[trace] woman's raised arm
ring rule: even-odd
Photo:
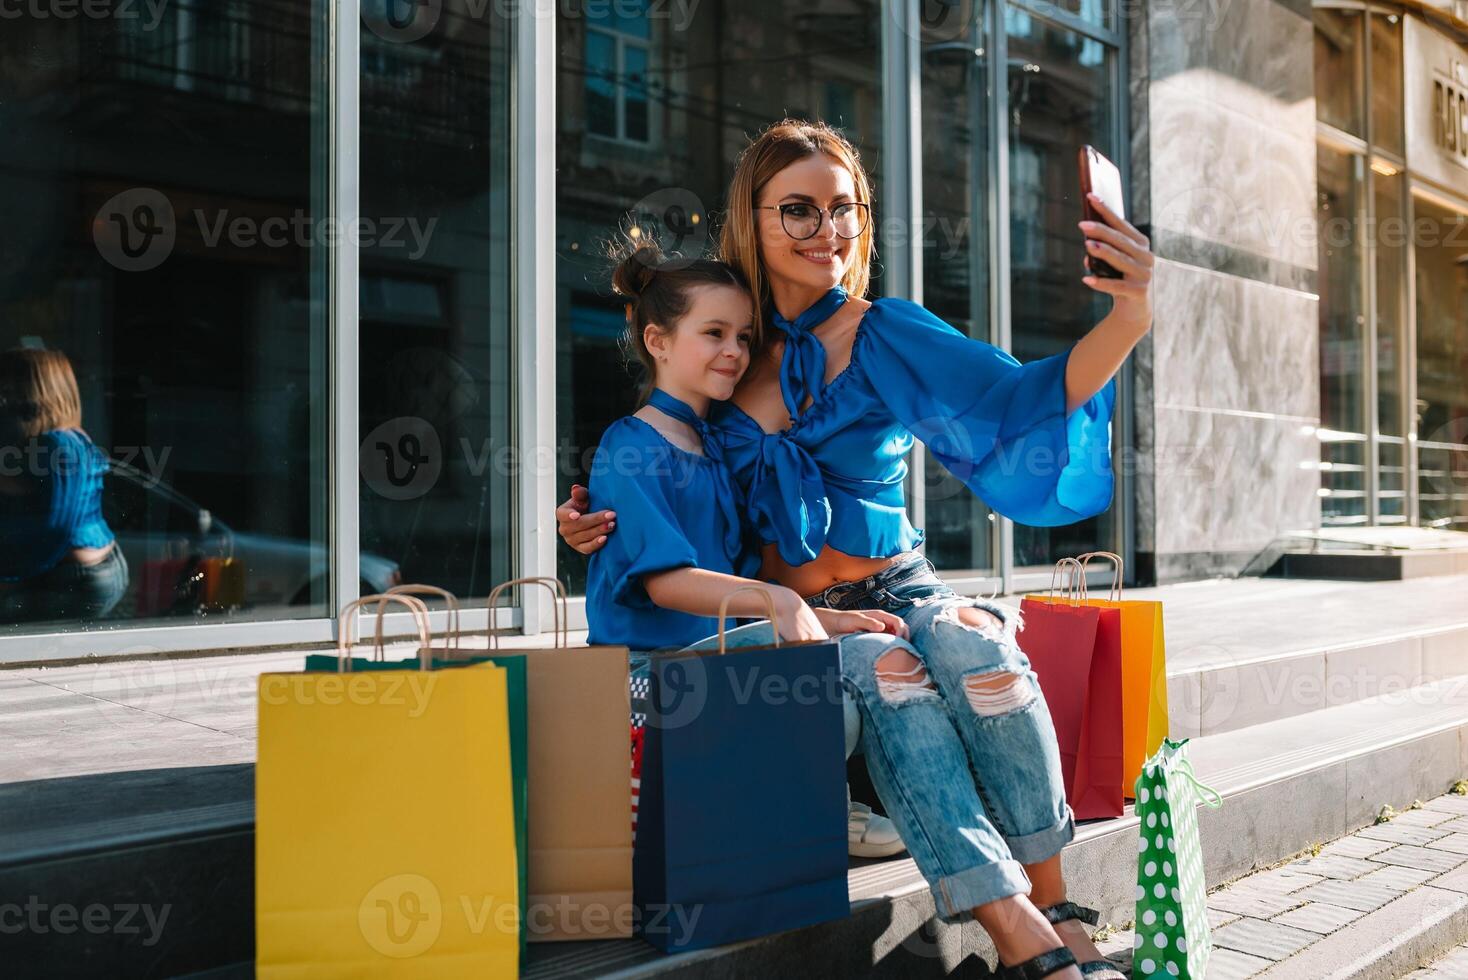
[[[1124,279],[1109,279],[1088,275],[1082,278],[1086,285],[1113,298],[1113,309],[1090,331],[1075,344],[1068,361],[1065,378],[1067,416],[1086,403],[1115,375],[1133,348],[1150,329],[1152,321],[1151,287],[1154,259],[1148,239],[1131,224],[1110,210],[1094,194],[1090,199],[1106,223],[1083,221],[1079,225],[1086,237],[1085,246],[1089,254],[1105,261],[1124,274]]]

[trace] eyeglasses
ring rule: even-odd
[[[857,202],[845,202],[828,210],[806,203],[787,203],[774,206],[754,206],[758,210],[776,210],[780,212],[783,229],[789,237],[798,240],[810,239],[818,232],[824,215],[829,213],[835,233],[843,239],[855,239],[866,229],[869,215],[869,205]]]

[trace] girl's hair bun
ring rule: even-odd
[[[664,258],[662,251],[655,241],[645,241],[637,244],[624,246],[616,257],[618,261],[612,276],[612,288],[618,295],[635,302],[653,281]]]

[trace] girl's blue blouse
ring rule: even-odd
[[[589,643],[623,645],[638,650],[686,646],[717,632],[717,619],[657,607],[646,592],[643,576],[685,566],[754,578],[760,561],[758,549],[739,519],[741,504],[727,472],[712,455],[701,456],[672,445],[651,425],[630,415],[607,427],[594,456],[588,486],[592,509],[616,511],[617,527],[590,561],[586,595]]]
[[[905,458],[917,439],[993,510],[1022,524],[1041,526],[1067,525],[1105,511],[1112,501],[1111,422],[1116,396],[1115,377],[1071,415],[1066,415],[1065,369],[1071,350],[1023,364],[1002,349],[964,335],[920,305],[898,298],[879,298],[865,311],[855,336],[849,365],[817,394],[789,429],[771,434],[731,402],[717,403],[709,418],[719,431],[726,463],[746,501],[747,519],[763,542],[773,542],[786,563],[797,566],[818,557],[824,545],[857,557],[889,557],[919,545],[925,536],[908,521],[903,483],[909,469]],[[783,391],[790,404],[789,370],[781,370]],[[631,524],[619,522],[617,538]]]

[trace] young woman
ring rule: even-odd
[[[898,299],[865,300],[873,245],[870,183],[853,146],[824,124],[785,120],[762,132],[741,155],[731,186],[720,257],[743,272],[759,300],[754,325],[775,328],[726,408],[712,417],[763,544],[762,574],[798,592],[814,608],[881,608],[905,619],[918,656],[896,647],[869,659],[843,655],[843,675],[862,712],[862,743],[872,778],[946,918],[976,917],[994,939],[1006,977],[1117,977],[1076,920],[1095,921],[1095,912],[1067,902],[1059,851],[1074,835],[1074,816],[1065,800],[1054,729],[1028,659],[1015,640],[1017,611],[953,593],[915,549],[923,536],[907,522],[904,497],[905,457],[916,437],[995,511],[1024,523],[1046,526],[1069,524],[1105,510],[1111,501],[1110,428],[1117,369],[1151,325],[1150,280],[1153,259],[1144,236],[1093,198],[1106,223],[1081,222],[1088,252],[1122,271],[1124,279],[1082,278],[1085,285],[1114,297],[1112,312],[1065,353],[1025,364],[985,342],[967,338],[916,304]],[[558,511],[563,538],[588,554],[629,531],[629,518],[576,492]]]
[[[102,512],[103,478],[110,464],[81,427],[81,402],[78,385],[69,359],[60,351],[19,348],[0,352],[0,541],[0,624],[101,618],[113,609],[126,591],[129,576],[126,561]]]

